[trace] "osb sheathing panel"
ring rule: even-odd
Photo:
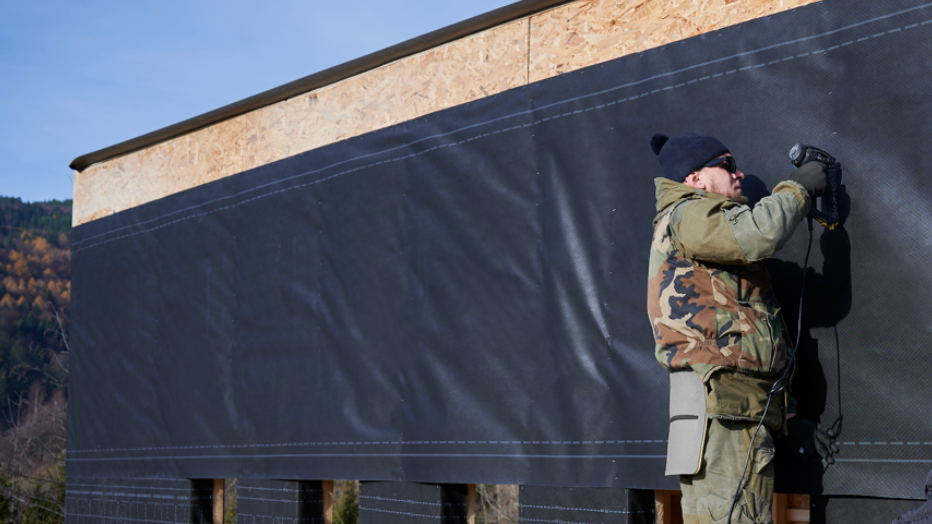
[[[77,225],[218,179],[358,135],[542,79],[816,1],[810,0],[581,0],[473,35],[289,100],[272,105],[146,149],[91,166],[75,176],[73,222]]]
[[[589,0],[574,2],[531,18],[529,80],[533,82],[630,54],[635,53],[753,19],[815,2],[817,0],[783,0],[779,1],[739,0]]]

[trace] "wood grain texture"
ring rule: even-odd
[[[654,496],[655,524],[672,524],[671,518],[672,514],[669,510],[670,500],[669,491],[663,490],[654,490]]]
[[[787,511],[787,521],[794,524],[799,523],[806,523],[810,522],[810,509],[800,509],[788,508]]]
[[[786,518],[786,513],[788,501],[788,494],[774,493],[772,504],[772,516],[773,524],[788,524]]]
[[[811,500],[809,494],[788,494],[787,511],[787,523],[792,524],[810,522],[810,506]]]
[[[529,79],[533,82],[701,34],[811,3],[815,0],[581,0],[531,17]]]
[[[516,87],[730,25],[810,3],[814,0],[580,0],[557,8],[484,31],[392,63],[329,86],[263,108],[165,142],[94,165],[74,177],[73,225],[78,225],[265,164]]]
[[[224,524],[225,498],[225,479],[214,479],[212,501],[213,505],[212,512],[212,518],[213,524]]]
[[[322,483],[322,500],[323,524],[333,524],[334,489],[334,480],[324,480]]]

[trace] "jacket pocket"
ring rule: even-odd
[[[768,477],[774,477],[774,472],[773,461],[775,454],[775,448],[772,435],[769,431],[762,433],[762,438],[758,438],[760,442],[755,452],[754,463],[754,470],[757,475]]]
[[[779,308],[773,308],[761,303],[752,304],[748,303],[738,303],[738,315],[741,328],[741,354],[738,359],[739,367],[742,371],[761,373],[767,373],[781,369],[785,358],[785,349],[783,339],[783,323]]]

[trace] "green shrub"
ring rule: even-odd
[[[359,506],[359,495],[357,483],[353,481],[343,481],[342,486],[342,492],[339,498],[334,505],[333,512],[333,524],[357,524],[358,520]]]

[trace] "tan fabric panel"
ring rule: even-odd
[[[562,73],[816,1],[810,0],[582,0],[527,18],[518,20],[398,61],[313,92],[272,105],[143,150],[100,163],[75,174],[73,224],[78,225],[150,201],[306,151]]]

